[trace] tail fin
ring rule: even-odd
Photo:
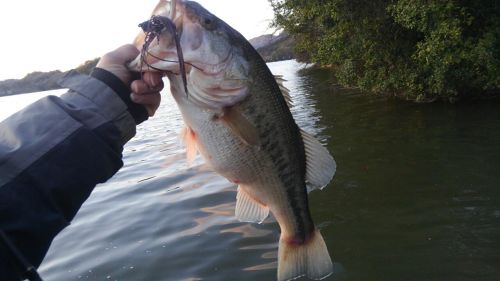
[[[279,242],[278,261],[278,281],[292,280],[306,275],[309,279],[320,280],[330,276],[333,272],[333,265],[323,238],[318,230],[315,230],[310,240],[303,244],[290,243],[281,238]]]

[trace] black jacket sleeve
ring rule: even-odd
[[[148,118],[145,108],[130,102],[130,91],[120,80],[107,71],[98,69],[90,76],[84,76],[73,73],[68,75],[62,85],[70,90],[60,97],[49,96],[34,103],[0,123],[0,230],[4,238],[0,238],[0,279],[7,281],[24,279],[22,266],[8,245],[14,246],[27,262],[38,268],[53,239],[63,228],[67,226],[98,183],[105,182],[122,167],[122,155],[123,145],[135,135],[136,124]]]

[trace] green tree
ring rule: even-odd
[[[500,86],[500,2],[496,0],[475,1],[433,0],[375,0],[371,1],[353,0],[270,0],[275,14],[274,25],[283,28],[296,38],[296,49],[299,59],[336,67],[338,81],[345,86],[354,86],[369,92],[389,94],[413,100],[424,101],[440,98],[454,99],[460,97],[473,96],[488,92],[498,93]]]

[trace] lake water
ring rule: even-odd
[[[434,104],[421,105],[365,95],[336,87],[331,73],[327,70],[297,71],[304,67],[293,60],[268,64],[274,73],[284,75],[294,100],[293,113],[298,124],[327,144],[338,164],[337,174],[327,188],[310,194],[310,206],[315,223],[321,230],[335,264],[336,273],[325,280],[402,281],[414,280],[487,281],[500,280],[500,102],[494,101],[463,105]],[[234,217],[236,187],[225,179],[209,171],[199,157],[191,167],[187,165],[178,135],[182,127],[182,119],[172,98],[165,92],[162,105],[156,116],[138,127],[137,136],[126,145],[124,153],[124,167],[108,182],[98,186],[73,221],[54,241],[40,269],[41,276],[47,281],[86,280],[144,280],[148,281],[187,280],[275,280],[279,227],[270,217],[261,225],[238,222]],[[15,107],[18,99],[29,95],[0,98],[1,107]]]
[[[37,100],[48,95],[56,95],[58,96],[65,92],[65,90],[53,90],[49,91],[39,92],[34,93],[15,95],[3,97],[0,97],[0,121],[4,120],[4,119],[23,108]]]

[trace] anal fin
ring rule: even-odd
[[[269,213],[269,208],[262,203],[257,201],[250,196],[240,185],[238,188],[236,208],[235,211],[235,215],[237,219],[243,222],[251,222],[262,223],[267,217]]]

